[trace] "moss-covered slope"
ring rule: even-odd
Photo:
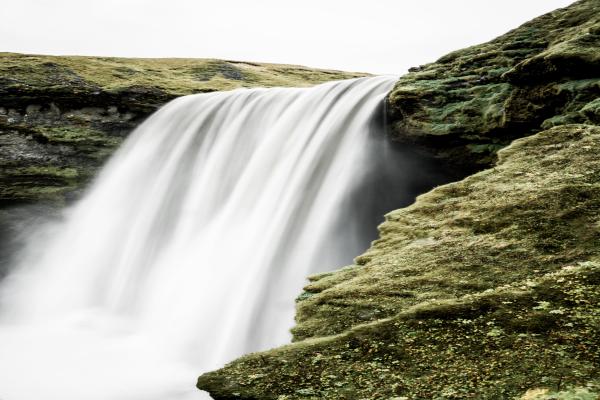
[[[440,156],[472,169],[481,168],[493,162],[497,150],[516,138],[558,125],[573,123],[600,123],[600,0],[581,0],[570,6],[542,16],[492,41],[448,54],[435,62],[416,68],[401,78],[389,97],[388,105],[394,136],[400,141],[417,143]]]
[[[295,332],[297,343],[271,351],[249,355],[199,379],[199,388],[210,391],[214,399],[388,399],[401,396],[411,399],[510,399],[538,386],[557,389],[584,384],[599,377],[600,301],[600,161],[596,154],[600,146],[600,128],[586,125],[565,125],[519,140],[500,152],[499,165],[456,183],[445,185],[419,197],[414,205],[388,214],[380,228],[381,236],[367,253],[357,259],[359,265],[313,279],[298,304],[298,323]]]
[[[299,66],[251,63],[206,59],[141,59],[49,56],[0,53],[0,176],[0,207],[41,200],[63,201],[82,187],[128,132],[150,113],[166,102],[178,96],[195,93],[234,89],[242,87],[307,86],[331,80],[346,79],[365,75],[336,71],[311,69]]]

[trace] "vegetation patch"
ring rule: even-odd
[[[388,107],[393,136],[399,141],[419,144],[440,157],[472,170],[480,169],[493,164],[498,148],[508,145],[512,140],[555,126],[576,123],[599,123],[595,102],[600,96],[600,59],[598,50],[600,43],[600,6],[596,0],[581,0],[564,9],[560,9],[537,18],[512,31],[489,42],[453,52],[432,63],[411,69],[410,73],[401,77],[388,98]],[[472,151],[473,146],[485,151]],[[494,147],[479,147],[492,143]]]
[[[91,95],[90,99],[80,96],[80,101],[99,104],[112,94],[141,92],[150,97],[141,101],[151,101],[153,97],[169,99],[177,96],[201,92],[233,89],[241,87],[308,86],[336,79],[347,79],[368,75],[363,73],[353,73],[338,71],[312,69],[299,66],[259,63],[245,63],[208,59],[194,59],[172,58],[158,59],[30,55],[10,53],[0,53],[0,75],[5,77],[0,82],[0,93],[11,94],[11,99],[16,102],[27,95],[39,95],[52,92],[73,97],[86,93]],[[5,97],[0,106],[5,106],[9,99]]]
[[[380,228],[380,238],[349,268],[313,277],[297,304],[297,324],[293,331],[296,342],[280,348],[243,357],[220,370],[200,376],[197,387],[210,392],[214,399],[470,399],[517,399],[526,395],[569,396],[596,390],[589,385],[597,379],[600,366],[600,313],[597,308],[600,296],[600,163],[594,151],[600,147],[600,128],[588,125],[565,125],[517,141],[499,152],[498,165],[455,183],[445,185],[419,197],[412,206],[389,213]]]

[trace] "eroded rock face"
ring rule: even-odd
[[[100,166],[122,141],[125,136],[139,121],[129,112],[120,113],[116,106],[99,107],[61,110],[54,102],[45,105],[31,104],[22,109],[9,108],[0,111],[0,144],[2,151],[0,155],[0,208],[41,201],[47,201],[61,205],[70,199],[77,197],[79,192]]]
[[[481,172],[420,196],[412,206],[389,213],[379,229],[380,237],[353,265],[331,273],[310,277],[310,283],[298,298],[294,344],[240,358],[220,370],[200,376],[197,387],[210,392],[214,399],[508,399],[512,398],[543,399],[570,387],[589,386],[560,394],[565,398],[576,393],[596,398],[600,379],[600,322],[597,303],[600,299],[600,162],[597,156],[600,145],[600,63],[600,1],[584,0],[530,22],[489,43],[454,52],[429,65],[416,68],[400,79],[387,101],[394,140],[415,145],[463,169]]]
[[[457,165],[479,170],[495,160],[495,153],[513,140],[554,126],[572,123],[598,123],[598,98],[600,94],[600,4],[597,0],[583,0],[538,18],[490,42],[451,53],[430,64],[415,68],[401,78],[388,98],[388,106],[393,135],[398,141],[416,143]]]

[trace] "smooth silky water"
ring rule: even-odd
[[[188,96],[170,102],[136,129],[99,175],[85,196],[66,212],[64,221],[46,227],[33,234],[11,273],[2,283],[0,325],[0,400],[171,400],[207,398],[194,387],[198,374],[218,367],[242,354],[289,343],[294,311],[294,300],[311,273],[335,269],[348,264],[368,246],[383,212],[399,206],[402,198],[411,200],[424,172],[405,155],[393,151],[384,136],[381,120],[383,99],[395,83],[395,77],[374,77],[329,83],[306,89],[246,89]],[[388,203],[383,199],[395,192]]]

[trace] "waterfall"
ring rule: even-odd
[[[380,116],[383,99],[396,81],[391,77],[370,77],[324,84],[311,88],[245,89],[187,96],[173,100],[140,125],[106,165],[83,198],[66,212],[64,220],[33,235],[18,264],[0,287],[0,400],[166,400],[195,399],[204,396],[194,388],[196,377],[243,354],[288,343],[294,314],[294,297],[300,293],[308,275],[345,266],[366,247],[365,241],[352,216],[370,205],[356,200],[369,197],[359,189],[372,171],[383,151],[375,136],[382,134],[375,117]]]

